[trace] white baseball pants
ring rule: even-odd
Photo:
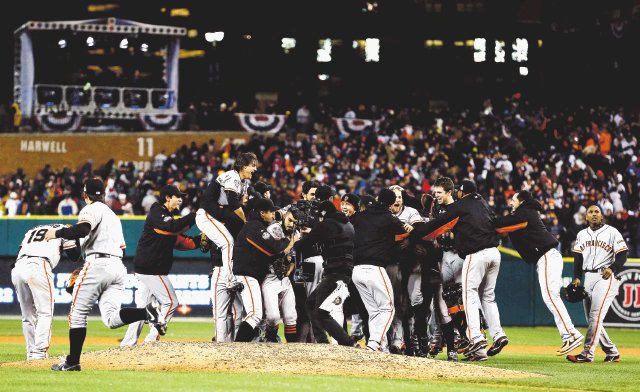
[[[539,283],[543,299],[547,307],[552,314],[556,325],[563,341],[581,336],[581,334],[574,326],[567,310],[560,296],[560,290],[562,286],[562,282],[563,260],[561,254],[554,248],[545,253],[538,261],[536,265]]]
[[[203,209],[198,209],[196,213],[196,226],[221,250],[223,267],[226,268],[227,275],[230,279],[233,275],[232,270],[232,260],[234,240],[232,236],[224,224],[212,217]]]
[[[271,327],[277,327],[281,317],[285,326],[295,326],[297,321],[296,302],[294,291],[289,278],[278,279],[275,275],[270,273],[266,277],[261,286],[262,296],[266,321],[266,324]]]
[[[599,342],[601,347],[606,354],[611,355],[618,355],[619,353],[617,348],[608,335],[603,325],[604,319],[612,302],[619,292],[620,281],[613,276],[606,280],[602,278],[601,272],[586,272],[584,286],[588,296],[583,302],[584,303],[585,315],[588,321],[588,328],[584,343],[583,355],[592,360],[595,355],[596,346]]]
[[[211,290],[216,342],[233,342],[238,327],[241,322],[237,322],[241,317],[242,307],[242,302],[240,298],[240,293],[230,293],[227,289],[229,279],[227,270],[223,265],[214,267],[211,279]]]
[[[239,282],[243,283],[244,288],[241,292],[242,303],[246,314],[243,320],[255,329],[262,320],[263,312],[262,296],[259,282],[254,277],[238,275],[237,278]]]
[[[53,293],[54,284],[50,263],[46,259],[39,257],[23,257],[17,261],[11,273],[12,280],[20,306],[22,315],[22,328],[26,343],[27,360],[48,358],[48,350],[50,345],[52,320],[55,300]]]
[[[463,291],[463,301],[468,328],[467,335],[473,344],[484,339],[481,332],[479,311],[482,307],[493,341],[505,335],[500,322],[499,311],[495,299],[495,287],[499,271],[501,256],[497,248],[493,247],[466,256],[463,265],[462,287]]]
[[[324,259],[320,256],[312,256],[303,260],[303,263],[313,263],[315,267],[314,270],[314,276],[313,281],[304,283],[306,293],[308,298],[309,296],[316,288],[321,282],[324,268],[323,267]]]
[[[390,327],[395,314],[393,291],[390,280],[385,268],[372,265],[356,265],[353,270],[352,279],[360,295],[369,315],[369,325],[370,337],[366,347],[372,350],[388,352],[388,344],[386,335]]]

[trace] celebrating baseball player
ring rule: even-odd
[[[455,247],[460,257],[464,257],[462,286],[463,290],[463,303],[467,320],[467,334],[471,342],[463,354],[471,360],[483,361],[488,359],[488,354],[496,355],[508,344],[508,340],[502,328],[499,317],[499,312],[495,299],[495,287],[500,265],[501,257],[497,248],[498,238],[492,224],[494,218],[493,213],[484,199],[476,191],[476,184],[468,179],[461,183],[458,201],[450,205],[446,212],[433,220],[420,225],[412,232],[412,236],[425,239],[434,239],[452,229],[455,236]],[[493,340],[493,345],[486,351],[487,341],[481,332],[480,306],[486,318]]]
[[[584,338],[582,334],[575,328],[564,304],[560,297],[560,291],[562,284],[563,258],[557,249],[558,241],[547,230],[540,217],[539,212],[543,209],[538,201],[534,200],[528,191],[520,191],[512,196],[508,203],[512,209],[511,215],[496,218],[493,225],[498,233],[509,235],[514,247],[526,263],[536,265],[539,283],[543,299],[553,317],[562,339],[563,343],[556,355],[564,355],[570,352],[581,344]]]
[[[83,197],[87,205],[80,211],[77,224],[69,228],[48,229],[44,235],[45,240],[63,239],[70,240],[81,239],[82,250],[85,256],[85,263],[74,286],[69,317],[69,327],[70,353],[63,362],[53,365],[51,369],[57,371],[81,371],[80,358],[86,334],[88,315],[94,305],[98,301],[102,319],[105,325],[113,329],[138,321],[145,320],[154,325],[160,335],[166,334],[166,324],[157,302],[154,301],[145,308],[121,308],[121,300],[127,272],[122,260],[125,244],[121,222],[115,213],[104,203],[105,187],[101,178],[85,180]]]
[[[258,161],[256,155],[252,153],[241,153],[236,158],[233,169],[222,174],[212,181],[204,192],[195,220],[198,228],[219,248],[222,256],[220,261],[214,259],[214,266],[211,282],[212,297],[217,342],[226,342],[233,341],[234,325],[239,303],[234,291],[238,283],[233,273],[233,254],[234,238],[246,220],[240,201],[247,192],[252,175],[257,168]],[[228,317],[230,309],[233,310],[233,320]]]
[[[12,271],[12,282],[15,287],[22,314],[22,326],[26,344],[26,354],[27,360],[34,360],[47,358],[51,337],[51,328],[55,299],[53,291],[54,287],[52,270],[59,264],[63,250],[72,261],[78,261],[80,254],[80,250],[75,241],[60,239],[45,242],[45,234],[49,229],[56,230],[63,228],[62,224],[38,225],[27,231],[21,244],[15,265]]]
[[[291,281],[288,277],[293,271],[294,264],[290,262],[290,254],[281,253],[277,255],[274,262],[269,265],[269,270],[261,286],[266,323],[265,339],[270,342],[277,342],[278,329],[280,318],[282,318],[284,325],[285,338],[287,342],[297,342],[297,322],[296,299]],[[285,239],[294,233],[297,220],[295,216],[295,208],[291,208],[284,214],[283,221],[274,221],[266,228],[270,235],[277,240]]]
[[[241,342],[250,342],[255,336],[256,328],[262,319],[263,310],[261,286],[269,271],[269,266],[275,261],[275,257],[281,253],[288,253],[293,247],[298,238],[297,234],[293,234],[289,237],[279,238],[274,238],[266,228],[274,221],[276,208],[270,199],[259,199],[254,204],[254,209],[251,213],[252,217],[243,227],[238,235],[233,254],[233,272],[239,283],[243,285],[241,291],[242,303],[246,315],[239,327],[235,340]]]
[[[167,323],[172,317],[178,306],[178,298],[171,282],[168,278],[173,262],[173,250],[192,250],[200,247],[201,237],[189,237],[181,234],[195,224],[195,213],[191,213],[180,219],[174,219],[173,214],[181,205],[185,195],[176,187],[172,185],[167,185],[160,189],[160,202],[153,204],[146,219],[142,235],[139,240],[134,260],[134,267],[136,278],[142,283],[137,296],[142,305],[148,305],[154,297],[160,304],[162,312]],[[131,346],[136,344],[143,326],[143,321],[129,325],[127,332],[120,345],[125,346]],[[143,341],[147,342],[154,341],[159,338],[158,332],[153,326]],[[200,249],[207,253],[209,249]]]
[[[391,213],[390,208],[396,201],[396,194],[391,189],[381,189],[377,202],[370,206],[364,211],[353,216],[352,222],[355,230],[354,251],[354,267],[352,277],[354,283],[363,301],[369,316],[368,325],[370,335],[367,344],[368,350],[389,352],[387,334],[395,315],[394,294],[390,279],[385,268],[394,259],[391,253],[395,246],[395,242],[405,238],[410,226],[405,227],[403,223]]]
[[[627,259],[628,248],[620,232],[615,228],[604,223],[602,212],[598,206],[592,205],[587,209],[586,218],[589,226],[578,233],[573,249],[574,257],[574,278],[571,285],[579,286],[582,281],[582,275],[584,270],[584,286],[587,295],[583,302],[588,325],[583,351],[577,355],[567,355],[567,360],[577,363],[588,363],[594,360],[596,346],[598,342],[605,353],[605,362],[620,362],[620,356],[619,351],[608,335],[603,325],[603,321],[613,300],[618,294],[620,282],[616,275],[620,272]]]

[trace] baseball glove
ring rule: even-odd
[[[289,267],[289,262],[286,256],[284,256],[279,258],[274,261],[273,266],[274,273],[278,279],[282,280],[286,275],[288,271]]]
[[[69,276],[69,280],[65,289],[69,294],[73,293],[74,286],[77,279],[82,269],[83,268],[78,268],[74,270],[73,270],[70,277]]]
[[[566,301],[573,303],[576,303],[581,301],[587,297],[587,294],[584,286],[576,286],[572,283],[563,288],[563,292],[562,294]]]
[[[200,239],[199,248],[202,253],[207,253],[211,250],[212,244],[211,240],[207,237],[205,233],[200,233]]]

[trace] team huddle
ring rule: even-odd
[[[86,335],[87,315],[97,300],[104,324],[114,329],[129,324],[120,346],[136,345],[145,322],[151,326],[144,342],[159,340],[178,306],[178,297],[168,277],[173,261],[173,251],[198,249],[212,256],[211,292],[216,342],[280,341],[279,326],[282,319],[286,343],[329,343],[357,347],[364,338],[366,349],[422,357],[435,357],[446,348],[446,360],[457,361],[460,354],[468,361],[485,361],[510,343],[501,325],[495,292],[502,257],[497,248],[501,236],[508,236],[525,263],[536,266],[542,296],[556,323],[562,342],[556,354],[576,363],[593,361],[598,341],[610,362],[619,362],[620,354],[603,327],[603,320],[618,291],[620,271],[627,258],[627,248],[620,232],[606,223],[598,205],[587,209],[587,228],[578,233],[574,247],[574,277],[566,292],[581,290],[588,326],[585,336],[575,328],[561,298],[563,260],[555,237],[548,232],[539,215],[542,206],[526,191],[517,192],[509,201],[512,214],[497,218],[472,181],[464,180],[458,188],[449,177],[441,177],[433,184],[431,193],[413,194],[396,185],[381,190],[377,196],[337,195],[332,188],[309,180],[302,185],[302,199],[278,209],[271,200],[269,185],[250,182],[259,160],[252,152],[237,155],[233,169],[221,174],[205,188],[198,211],[180,218],[173,217],[185,196],[171,184],[160,189],[160,200],[150,209],[134,258],[134,273],[140,284],[136,308],[120,308],[126,270],[122,262],[125,247],[122,226],[117,216],[104,203],[105,186],[100,179],[86,180],[84,191],[86,206],[80,211],[77,225],[69,226],[54,224],[35,227],[26,233],[11,276],[21,305],[28,360],[47,358],[53,312],[52,273],[64,251],[71,260],[85,260],[70,282],[69,355],[52,370],[80,371],[80,356]],[[203,234],[193,237],[182,234],[195,225]],[[584,350],[576,355],[566,355],[582,345]]]

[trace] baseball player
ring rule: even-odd
[[[27,231],[21,244],[15,265],[12,271],[12,282],[15,287],[22,314],[22,328],[26,343],[26,356],[28,361],[47,358],[51,337],[51,328],[55,298],[53,292],[54,287],[52,270],[58,265],[63,250],[72,261],[77,261],[81,253],[75,241],[59,239],[52,241],[44,241],[44,236],[49,229],[58,230],[65,226],[59,224],[37,226]]]
[[[315,339],[319,343],[328,343],[325,331],[341,345],[350,346],[357,346],[357,343],[352,340],[343,327],[344,319],[344,313],[343,308],[345,299],[349,296],[348,286],[353,268],[353,249],[354,229],[347,216],[340,212],[331,201],[323,201],[319,206],[319,222],[304,239],[300,240],[300,245],[309,244],[314,244],[320,249],[324,262],[324,273],[320,283],[307,299],[306,307],[314,328]]]
[[[408,326],[407,296],[412,308],[417,311],[415,319],[414,329],[426,333],[426,312],[423,308],[423,298],[421,288],[421,269],[413,249],[407,238],[402,244],[395,258],[395,262],[387,266],[387,272],[391,280],[394,292],[395,314],[393,323],[390,329],[389,346],[391,353],[402,354],[405,350],[405,332],[408,336],[409,330],[405,331],[403,324]],[[403,205],[403,188],[397,185],[388,188],[394,192],[396,199],[390,210],[403,224],[412,226],[425,222],[416,208]]]
[[[450,230],[454,233],[455,247],[460,257],[464,256],[462,284],[463,300],[467,322],[467,335],[471,341],[464,353],[469,360],[483,361],[488,359],[486,348],[488,344],[481,331],[480,310],[481,306],[493,339],[492,352],[498,353],[508,342],[500,322],[498,309],[495,299],[495,286],[499,270],[501,256],[497,248],[498,238],[492,224],[494,216],[487,203],[476,191],[475,183],[466,179],[461,184],[458,201],[451,204],[445,213],[430,221],[418,226],[411,234],[425,240],[434,239]]]
[[[222,174],[212,181],[204,192],[195,220],[198,228],[218,247],[222,255],[221,262],[214,258],[214,267],[211,279],[212,300],[216,331],[216,342],[223,342],[233,341],[234,327],[233,327],[238,309],[239,301],[234,293],[237,282],[233,273],[233,263],[232,259],[234,242],[235,237],[246,220],[240,201],[247,192],[253,172],[257,169],[258,160],[254,153],[241,153],[236,158],[233,169]],[[233,319],[227,316],[232,309]]]
[[[262,319],[263,309],[261,287],[269,271],[269,265],[273,263],[276,255],[289,252],[298,238],[294,233],[290,237],[274,238],[266,228],[274,221],[276,208],[270,199],[259,199],[254,204],[254,209],[251,213],[252,217],[243,227],[238,235],[233,254],[234,263],[233,272],[239,283],[244,286],[241,291],[242,303],[246,314],[236,334],[235,341],[244,342],[250,342],[255,336],[256,328]]]
[[[195,224],[195,213],[191,213],[179,219],[174,219],[173,213],[179,210],[185,195],[176,187],[172,185],[166,185],[160,189],[160,200],[165,203],[159,202],[153,204],[145,221],[142,235],[138,242],[134,263],[135,276],[141,284],[137,297],[142,304],[147,305],[154,297],[161,305],[161,310],[167,323],[172,317],[178,306],[178,299],[174,288],[168,276],[173,263],[173,250],[192,250],[200,247],[200,236],[190,237],[181,234]],[[130,324],[120,346],[132,346],[136,344],[143,326],[143,321]],[[144,342],[156,341],[159,337],[158,332],[155,328],[151,328]]]
[[[266,341],[277,342],[278,327],[281,316],[284,324],[286,342],[297,342],[297,322],[296,299],[291,281],[288,277],[293,271],[294,264],[290,262],[289,254],[278,254],[274,263],[269,265],[269,270],[261,286],[262,296],[266,321]],[[276,240],[288,239],[294,232],[297,220],[294,214],[295,210],[291,208],[285,213],[282,221],[274,221],[267,228],[267,232]]]
[[[619,351],[608,335],[603,325],[603,321],[613,300],[618,294],[620,282],[616,275],[620,272],[627,259],[628,248],[620,232],[615,228],[604,223],[604,219],[600,207],[593,205],[587,209],[586,217],[589,227],[580,231],[577,236],[573,249],[574,255],[574,277],[572,284],[576,286],[580,285],[584,271],[584,285],[587,295],[583,302],[588,325],[583,351],[577,355],[567,355],[567,360],[577,363],[585,363],[592,362],[595,356],[596,345],[599,341],[601,347],[605,353],[605,362],[620,362],[620,356]]]
[[[354,267],[352,277],[354,283],[363,301],[369,316],[368,325],[370,335],[367,344],[368,350],[389,352],[387,333],[392,323],[395,312],[393,288],[385,267],[393,258],[392,253],[396,241],[401,241],[412,228],[404,224],[390,212],[390,207],[396,202],[396,196],[394,192],[388,189],[383,189],[378,196],[377,202],[370,206],[364,211],[353,216],[352,222],[355,230],[354,251]]]
[[[580,345],[585,337],[575,328],[560,295],[562,284],[563,259],[557,249],[558,241],[548,232],[539,215],[542,210],[540,203],[533,199],[529,191],[519,191],[508,200],[512,211],[511,215],[496,218],[493,225],[498,233],[509,234],[514,247],[526,263],[536,265],[539,283],[543,299],[553,317],[564,344],[557,351],[557,355],[565,355]]]
[[[105,187],[100,178],[85,180],[83,197],[87,205],[80,211],[77,224],[69,228],[48,229],[43,238],[48,241],[58,238],[68,240],[81,239],[81,247],[85,257],[85,262],[73,290],[71,307],[69,315],[69,327],[70,353],[63,362],[53,365],[51,369],[55,371],[81,371],[80,358],[84,341],[86,337],[87,317],[92,307],[98,301],[102,319],[105,325],[113,329],[144,319],[155,326],[161,336],[166,333],[166,323],[156,300],[144,308],[121,308],[121,301],[127,272],[122,260],[125,244],[121,222],[112,210],[104,203]]]

